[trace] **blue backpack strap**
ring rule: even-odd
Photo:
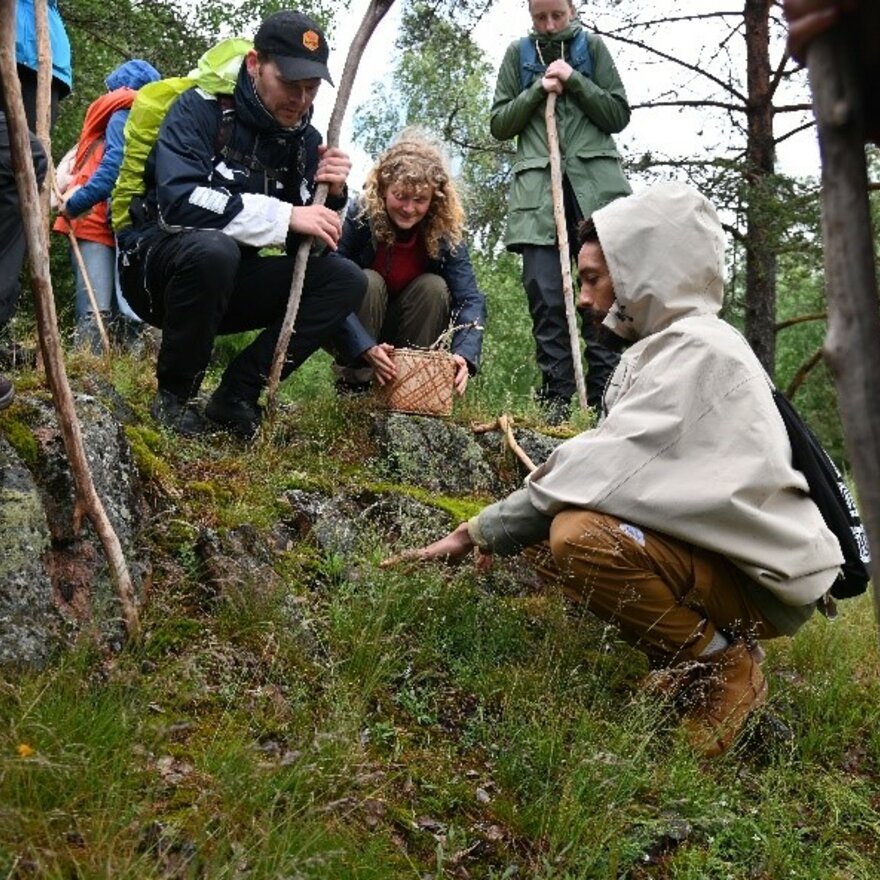
[[[570,61],[571,66],[587,78],[592,78],[593,72],[593,65],[588,43],[587,34],[585,30],[581,28],[571,48]]]
[[[520,70],[521,82],[521,89],[525,91],[537,77],[543,75],[546,66],[538,60],[536,42],[528,37],[522,37],[519,43]]]
[[[522,37],[519,42],[521,89],[526,90],[538,76],[542,76],[546,68],[539,60],[535,41],[528,37]],[[592,78],[593,66],[586,31],[582,28],[571,45],[569,53],[569,62],[573,68],[586,77]]]

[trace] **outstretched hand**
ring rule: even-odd
[[[386,559],[380,563],[381,567],[387,568],[409,561],[423,562],[437,560],[453,563],[459,562],[474,550],[476,546],[471,538],[467,523],[461,523],[457,528],[441,539],[424,547],[411,549]],[[477,567],[482,571],[491,564],[491,556],[487,554],[479,554],[477,558]]]

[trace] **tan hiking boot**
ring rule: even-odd
[[[707,686],[705,700],[686,715],[684,726],[692,746],[706,757],[713,757],[721,754],[731,745],[743,726],[749,714],[765,702],[768,688],[758,661],[744,642],[736,642],[725,650],[699,662],[708,668],[709,675],[702,677]]]
[[[680,709],[694,705],[695,699],[691,691],[702,692],[703,688],[697,687],[708,674],[706,664],[693,660],[686,660],[673,665],[653,669],[640,681],[640,690],[653,697],[671,703]]]

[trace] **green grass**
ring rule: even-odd
[[[690,878],[874,880],[880,871],[880,666],[870,597],[842,603],[840,621],[813,620],[793,639],[769,644],[770,707],[795,732],[792,744],[745,741],[721,759],[703,764],[686,747],[674,717],[639,691],[645,661],[605,627],[555,594],[510,589],[505,574],[480,578],[468,567],[382,570],[376,564],[390,548],[371,543],[357,572],[305,542],[276,555],[274,576],[238,574],[220,588],[206,589],[199,535],[247,524],[269,530],[286,511],[282,493],[295,487],[368,492],[413,490],[381,482],[373,472],[369,407],[335,398],[326,357],[312,359],[285,387],[274,442],[245,447],[223,438],[183,443],[153,426],[147,415],[152,371],[121,356],[110,370],[86,358],[71,363],[74,384],[105,374],[137,413],[127,432],[157,511],[148,535],[154,571],[151,601],[143,610],[143,639],[117,655],[108,655],[88,639],[41,674],[8,671],[0,681],[0,878],[424,878]],[[490,368],[459,417],[485,421],[510,405],[518,419],[530,418],[527,390],[499,391],[514,368],[505,362]],[[475,499],[440,499],[414,494],[447,510],[472,511]],[[17,404],[4,413],[3,424],[26,425],[26,412]]]

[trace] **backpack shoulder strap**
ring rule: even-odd
[[[528,37],[522,37],[519,42],[519,51],[521,90],[527,89],[534,81],[537,76],[543,75],[546,67],[538,58],[536,41]],[[581,28],[571,45],[569,52],[569,62],[573,68],[588,78],[592,78],[593,72],[593,64],[589,48],[587,32]]]
[[[537,54],[537,47],[535,41],[527,37],[522,37],[519,42],[519,54],[520,68],[521,90],[524,90],[529,87],[537,75],[543,73],[545,66],[539,60]]]
[[[592,79],[593,71],[593,67],[592,58],[589,50],[588,37],[587,32],[582,28],[578,33],[571,47],[570,61],[571,65],[583,75]]]
[[[235,109],[235,101],[232,95],[221,94],[217,96],[218,104],[220,108],[220,119],[218,129],[215,137],[214,150],[215,156],[223,155],[226,148],[231,138],[236,116]]]

